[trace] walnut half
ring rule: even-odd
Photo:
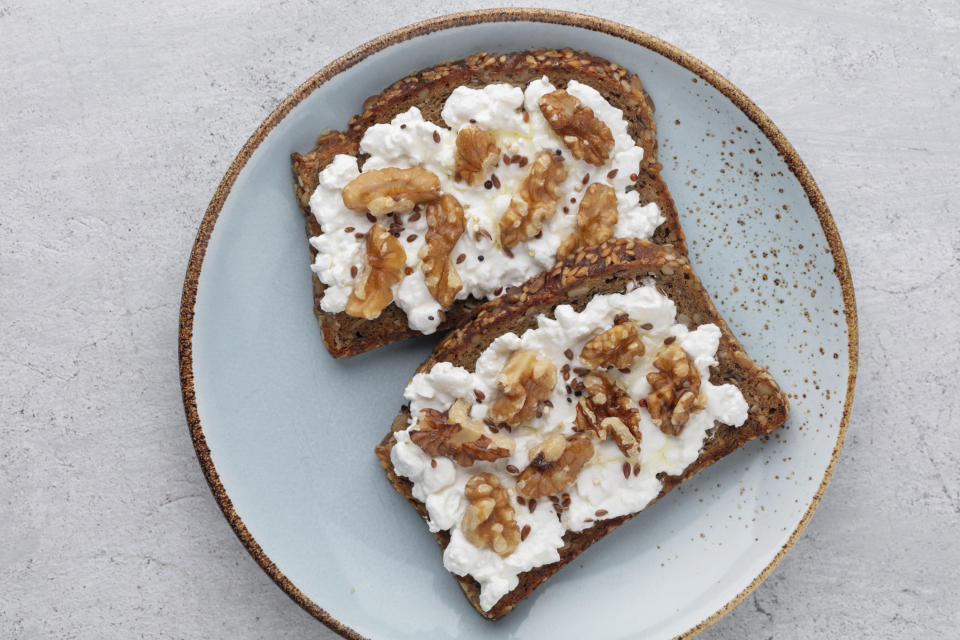
[[[580,360],[592,369],[600,369],[612,366],[618,369],[628,368],[633,362],[635,358],[644,354],[645,349],[634,322],[627,321],[615,325],[590,339],[585,345],[580,355]]]
[[[641,433],[639,429],[639,411],[626,392],[619,387],[603,373],[593,372],[584,377],[584,393],[578,402],[574,430],[578,432],[591,432],[600,440],[605,440],[608,436],[613,438],[624,455],[629,458],[639,457],[640,449]]]
[[[566,168],[560,157],[548,151],[541,151],[534,160],[516,195],[512,199],[507,209],[502,216],[499,223],[500,243],[507,250],[534,236],[542,230],[544,222],[554,215],[561,195],[560,186],[567,176]]]
[[[510,456],[514,449],[514,442],[510,437],[502,434],[484,434],[482,423],[469,417],[469,403],[459,398],[446,413],[433,409],[425,409],[420,412],[415,428],[409,432],[411,441],[429,455],[449,457],[462,467],[469,467],[477,460],[491,461]]]
[[[557,494],[573,484],[580,470],[593,456],[594,448],[588,437],[583,434],[575,434],[569,438],[565,438],[561,435],[555,434],[529,452],[530,464],[518,477],[516,487],[517,494],[529,499],[534,499]]]
[[[347,208],[361,213],[368,212],[374,215],[380,215],[390,213],[410,213],[415,205],[436,200],[440,195],[439,177],[419,165],[408,169],[402,169],[393,167],[377,170],[365,171],[351,181],[343,188],[342,199]]]
[[[654,423],[666,434],[675,436],[680,434],[699,395],[700,387],[700,375],[686,353],[676,341],[660,351],[653,363],[657,371],[648,373],[646,377],[652,388],[646,399],[647,408]]]
[[[618,218],[616,192],[612,187],[598,183],[592,183],[585,192],[578,211],[575,230],[563,241],[557,251],[557,258],[561,260],[581,248],[595,246],[613,237]]]
[[[465,220],[463,208],[453,195],[444,194],[440,199],[427,205],[425,213],[428,230],[425,236],[425,243],[419,254],[427,288],[440,305],[445,308],[452,304],[456,295],[462,288],[462,281],[449,255],[465,228]]]
[[[515,427],[532,419],[537,415],[541,402],[549,398],[557,382],[557,368],[550,360],[539,358],[534,351],[526,350],[518,350],[512,354],[497,377],[497,384],[504,394],[490,406],[487,417],[493,421]]]
[[[391,287],[403,278],[406,261],[406,254],[400,242],[381,225],[377,223],[372,226],[366,236],[366,253],[364,259],[364,271],[347,300],[345,311],[349,315],[370,320],[377,318],[385,307],[394,299]]]
[[[461,129],[456,137],[455,162],[455,178],[463,179],[469,186],[476,186],[483,183],[485,178],[493,168],[498,165],[500,157],[500,151],[492,134],[487,130],[475,125],[470,125]]]
[[[542,113],[551,127],[561,138],[576,159],[584,160],[591,164],[599,166],[605,163],[614,145],[613,136],[608,126],[596,116],[591,108],[583,105],[579,99],[564,90],[559,89],[540,97],[539,105]]]
[[[509,495],[506,489],[502,488],[496,476],[484,472],[472,476],[466,483],[465,494],[470,503],[467,508],[461,523],[461,530],[468,541],[479,548],[490,548],[502,557],[506,557],[515,550],[521,540],[521,532],[516,522],[514,510],[510,503]]]

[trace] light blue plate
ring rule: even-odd
[[[667,638],[705,628],[735,605],[769,573],[801,531],[825,487],[842,442],[856,368],[856,319],[848,270],[832,220],[810,175],[771,122],[730,84],[690,56],[654,38],[614,23],[558,12],[515,10],[464,14],[419,24],[373,41],[324,69],[283,103],[250,139],[226,176],[205,217],[192,256],[184,292],[181,331],[181,361],[185,407],[200,460],[222,509],[253,556],[294,599],[340,633],[379,638]],[[427,338],[395,345],[345,361],[335,361],[325,351],[313,312],[308,247],[292,188],[289,153],[308,150],[317,134],[327,128],[342,128],[366,98],[411,71],[481,51],[510,51],[542,46],[583,49],[637,72],[656,104],[663,174],[676,200],[694,264],[720,310],[753,357],[770,368],[792,400],[789,422],[766,441],[756,441],[705,471],[578,558],[499,623],[486,622],[471,607],[442,565],[440,550],[415,511],[390,487],[372,451],[399,408],[403,386],[435,341]]]

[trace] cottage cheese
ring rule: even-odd
[[[605,166],[597,167],[575,159],[547,123],[538,106],[539,98],[557,88],[545,78],[530,82],[525,89],[506,84],[494,84],[478,89],[456,87],[440,112],[447,128],[425,121],[416,106],[396,116],[390,123],[371,126],[360,141],[360,150],[368,156],[362,171],[392,167],[407,168],[419,165],[439,176],[442,191],[453,195],[464,208],[466,228],[450,255],[466,257],[455,267],[464,284],[456,299],[494,297],[502,289],[522,282],[554,265],[558,245],[574,230],[585,175],[589,183],[598,182],[613,187],[617,194],[618,220],[615,237],[649,238],[664,219],[656,203],[641,204],[635,190],[628,191],[644,153],[629,135],[623,113],[608,103],[595,89],[574,80],[565,88],[609,126],[615,142]],[[569,177],[560,187],[563,194],[556,214],[544,224],[542,236],[515,247],[510,258],[496,243],[498,223],[529,169],[502,163],[494,170],[501,186],[488,189],[454,181],[456,135],[460,129],[474,122],[492,132],[502,153],[533,158],[542,150],[561,151]],[[320,174],[320,182],[309,203],[324,233],[310,240],[317,253],[312,269],[327,287],[320,305],[325,312],[342,312],[363,266],[364,242],[361,235],[372,226],[365,216],[343,206],[342,188],[361,171],[356,157],[339,154]],[[412,272],[392,287],[395,303],[406,313],[410,327],[427,334],[435,332],[441,321],[441,307],[426,288],[418,254],[428,229],[423,215],[413,222],[406,215],[400,239]]]
[[[530,534],[506,559],[487,549],[479,549],[465,539],[459,527],[468,504],[463,491],[470,476],[485,471],[496,475],[514,500],[515,476],[506,471],[507,464],[523,470],[528,464],[527,451],[553,433],[572,435],[577,399],[567,394],[564,383],[558,383],[542,416],[512,431],[516,447],[511,457],[491,462],[478,461],[467,469],[442,456],[434,459],[409,440],[409,429],[398,432],[391,456],[396,472],[412,481],[414,497],[426,504],[431,531],[448,530],[452,536],[444,554],[445,568],[459,575],[472,575],[481,585],[480,604],[486,611],[517,585],[519,573],[558,560],[564,532],[584,530],[592,525],[601,509],[607,511],[603,518],[613,518],[642,510],[658,495],[663,485],[656,474],[678,475],[698,457],[710,429],[718,422],[739,427],[747,419],[747,403],[735,385],[715,385],[708,381],[722,332],[713,323],[691,330],[676,322],[676,305],[649,283],[624,293],[595,296],[580,313],[566,304],[556,308],[553,319],[540,314],[537,326],[520,336],[510,333],[498,337],[479,357],[472,372],[448,363],[438,363],[428,372],[415,375],[404,392],[410,406],[412,427],[421,409],[447,410],[460,397],[472,402],[471,417],[482,419],[499,394],[495,379],[511,354],[519,348],[530,349],[556,364],[558,371],[565,363],[574,368],[583,366],[577,357],[588,340],[613,325],[615,315],[626,312],[637,325],[651,324],[651,330],[640,330],[647,351],[632,364],[628,375],[614,370],[607,373],[627,390],[634,403],[651,392],[645,375],[654,370],[652,363],[667,337],[673,336],[689,356],[700,374],[705,408],[692,413],[680,436],[667,436],[654,425],[646,408],[640,408],[641,452],[639,473],[625,478],[621,468],[625,458],[612,440],[595,443],[595,455],[583,468],[573,486],[569,487],[570,505],[558,516],[546,501],[534,513],[514,502],[518,526],[531,525]],[[474,388],[485,394],[483,403],[474,402]],[[571,362],[563,353],[568,348],[576,355]]]

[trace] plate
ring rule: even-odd
[[[695,634],[729,611],[769,574],[808,522],[832,473],[845,433],[855,378],[857,335],[853,290],[841,242],[822,196],[796,153],[769,119],[729,82],[694,58],[648,34],[598,18],[545,10],[499,10],[458,14],[416,24],[375,39],[325,67],[287,98],[251,136],[223,179],[203,219],[188,266],[181,311],[180,360],[184,406],[198,458],[219,505],[246,548],[285,592],[324,623],[346,637],[429,638],[662,638]],[[484,621],[464,599],[423,522],[387,482],[373,452],[402,401],[402,390],[416,365],[427,356],[435,337],[397,344],[341,362],[326,354],[312,310],[311,275],[302,219],[294,200],[288,157],[292,151],[306,151],[321,130],[342,127],[366,98],[413,70],[480,51],[510,51],[542,46],[583,49],[637,72],[656,105],[663,174],[674,195],[689,242],[691,259],[721,312],[753,358],[769,367],[792,401],[788,424],[763,441],[756,441],[703,472],[582,555],[500,622]]]

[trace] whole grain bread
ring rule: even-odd
[[[785,422],[789,403],[769,372],[750,359],[722,319],[686,258],[676,250],[644,241],[619,239],[578,253],[552,268],[480,307],[470,322],[449,334],[418,369],[416,373],[425,372],[438,362],[449,362],[472,371],[477,358],[496,337],[508,332],[519,335],[536,325],[536,315],[552,316],[557,305],[570,304],[580,312],[593,295],[624,291],[629,282],[652,277],[660,290],[676,304],[678,321],[691,327],[706,323],[716,323],[722,333],[716,358],[718,362],[710,371],[710,380],[715,384],[732,383],[741,390],[749,408],[747,421],[740,427],[732,427],[716,422],[698,457],[681,475],[664,477],[662,490],[657,499],[697,472],[754,439],[769,433]],[[634,516],[629,515],[598,522],[582,532],[566,532],[559,561],[521,573],[519,585],[500,599],[489,611],[483,611],[479,604],[480,586],[472,577],[455,576],[468,599],[481,614],[490,619],[498,619],[510,611],[544,581],[609,532]],[[427,514],[424,504],[412,497],[412,483],[395,473],[389,452],[395,444],[394,432],[406,429],[409,423],[409,410],[405,406],[395,419],[390,430],[375,451],[393,486],[426,520]],[[434,534],[441,548],[445,548],[449,540],[448,532],[442,531]]]
[[[672,246],[681,252],[686,253],[685,240],[670,192],[660,175],[661,166],[657,160],[657,142],[652,103],[639,78],[620,66],[589,54],[570,50],[539,49],[503,54],[479,53],[458,61],[447,62],[409,75],[364,102],[362,112],[352,118],[344,131],[325,130],[319,137],[313,150],[303,154],[293,153],[291,157],[297,200],[306,218],[306,231],[309,238],[321,234],[320,226],[310,213],[309,200],[318,185],[318,173],[338,154],[359,155],[359,142],[367,128],[375,124],[388,122],[411,107],[418,107],[426,120],[442,125],[441,108],[457,86],[480,87],[493,83],[511,83],[521,86],[545,74],[557,87],[565,87],[570,79],[575,79],[596,89],[614,106],[623,111],[630,134],[645,151],[637,176],[636,187],[642,203],[657,202],[665,219],[653,236],[653,242]],[[399,340],[422,335],[409,327],[404,312],[392,303],[374,320],[352,317],[344,312],[328,313],[321,310],[320,305],[325,286],[314,276],[314,309],[321,326],[324,343],[334,357],[350,356]],[[484,301],[468,298],[457,302],[447,310],[439,331],[462,325]],[[311,261],[317,253],[311,246]]]

